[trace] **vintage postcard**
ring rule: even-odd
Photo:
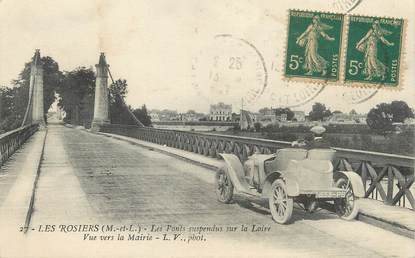
[[[415,109],[415,2],[411,0],[319,0],[261,1],[153,0],[0,0],[0,258],[109,257],[261,257],[415,257]]]

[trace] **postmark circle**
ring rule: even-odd
[[[284,71],[283,64],[284,55],[277,52],[274,56],[271,62],[269,84],[266,90],[263,95],[271,102],[273,107],[292,108],[299,107],[306,104],[316,98],[319,94],[323,92],[327,84],[328,83],[322,82],[298,82],[282,80],[283,75]]]
[[[272,102],[274,106],[278,107],[287,108],[292,108],[299,107],[306,104],[314,99],[324,90],[326,85],[322,84],[314,84],[303,86],[297,85],[293,85],[286,83],[281,84],[269,93],[269,97]]]
[[[348,13],[355,9],[362,1],[363,0],[331,0],[330,6],[336,11],[341,12],[346,12]]]
[[[376,87],[372,88],[367,88],[351,87],[349,91],[344,92],[342,95],[342,100],[348,104],[359,104],[364,102],[370,99],[376,95],[383,86],[382,84],[381,84]]]
[[[239,108],[243,104],[248,106],[252,106],[264,92],[267,87],[268,81],[268,73],[264,58],[258,49],[252,43],[245,39],[234,36],[230,34],[219,34],[214,37],[211,43],[207,48],[200,50],[198,54],[193,58],[192,65],[193,88],[197,91],[200,96],[210,103],[225,102]]]

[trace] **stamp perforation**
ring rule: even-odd
[[[400,33],[401,37],[400,47],[399,66],[399,80],[397,85],[385,86],[388,84],[376,82],[371,82],[351,81],[347,82],[345,79],[346,71],[344,69],[340,77],[342,77],[341,82],[342,86],[349,88],[377,89],[381,89],[391,91],[398,91],[402,90],[404,79],[404,72],[402,72],[406,67],[406,36],[407,19],[388,16],[362,15],[364,14],[346,14],[345,33],[344,41],[347,43],[343,45],[344,52],[343,56],[346,57],[348,48],[348,41],[350,22],[350,17],[368,17],[376,19],[384,19],[401,20],[402,24]],[[342,62],[342,68],[346,69],[347,58],[344,58]]]
[[[307,9],[288,9],[287,11],[286,22],[287,26],[285,36],[285,47],[283,53],[282,72],[283,70],[282,77],[282,81],[295,84],[310,83],[325,86],[329,84],[332,85],[337,85],[341,84],[340,82],[341,76],[340,71],[341,73],[341,60],[342,54],[341,45],[343,41],[343,35],[344,31],[343,26],[341,26],[339,54],[339,65],[338,70],[339,68],[338,74],[339,73],[337,78],[330,79],[320,78],[314,78],[312,77],[295,75],[291,76],[286,74],[288,47],[289,41],[290,16],[291,12],[295,11],[302,12],[314,12],[328,14],[340,15],[344,18],[341,19],[344,26],[344,19],[345,15],[344,13],[328,11],[315,11]]]
[[[294,84],[310,83],[324,86],[329,85],[342,86],[348,88],[352,87],[361,88],[383,89],[395,91],[398,91],[402,89],[405,79],[404,72],[407,68],[406,59],[406,39],[407,19],[387,16],[379,16],[354,14],[328,11],[315,11],[307,9],[288,9],[286,19],[285,47],[283,51],[282,74],[282,81]],[[399,52],[398,81],[397,85],[390,85],[378,82],[346,81],[346,75],[347,57],[350,23],[350,17],[354,16],[367,17],[377,19],[384,19],[401,20],[402,24],[400,34],[400,39],[401,39]],[[329,14],[342,15],[343,19],[342,22],[339,55],[339,74],[337,79],[312,78],[312,77],[297,75],[291,75],[287,74],[287,67],[290,25],[291,17],[291,13],[296,11],[301,12],[309,12]]]

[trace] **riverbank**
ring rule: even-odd
[[[366,133],[362,134],[358,133],[325,133],[325,137],[330,143],[331,147],[347,148],[360,150],[371,151],[394,154],[412,156],[415,154],[415,135],[410,133],[393,134],[384,136],[376,134],[370,134]],[[312,135],[308,132],[296,132],[292,130],[294,132],[282,132],[278,131],[268,132],[263,131],[261,132],[255,132],[235,130],[229,130],[227,131],[214,131],[210,133],[257,138],[284,141],[294,141],[300,138],[307,139],[311,139]]]

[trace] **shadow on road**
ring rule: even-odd
[[[271,215],[269,209],[269,205],[266,199],[255,198],[251,198],[243,196],[235,195],[233,202],[242,208],[247,209],[252,211],[269,217],[270,220],[272,220]],[[336,219],[338,218],[336,214],[327,210],[320,208],[315,211],[316,212],[310,213],[305,211],[301,206],[294,202],[293,216],[290,223],[291,225],[297,221],[306,220],[311,220],[315,221],[317,220]]]

